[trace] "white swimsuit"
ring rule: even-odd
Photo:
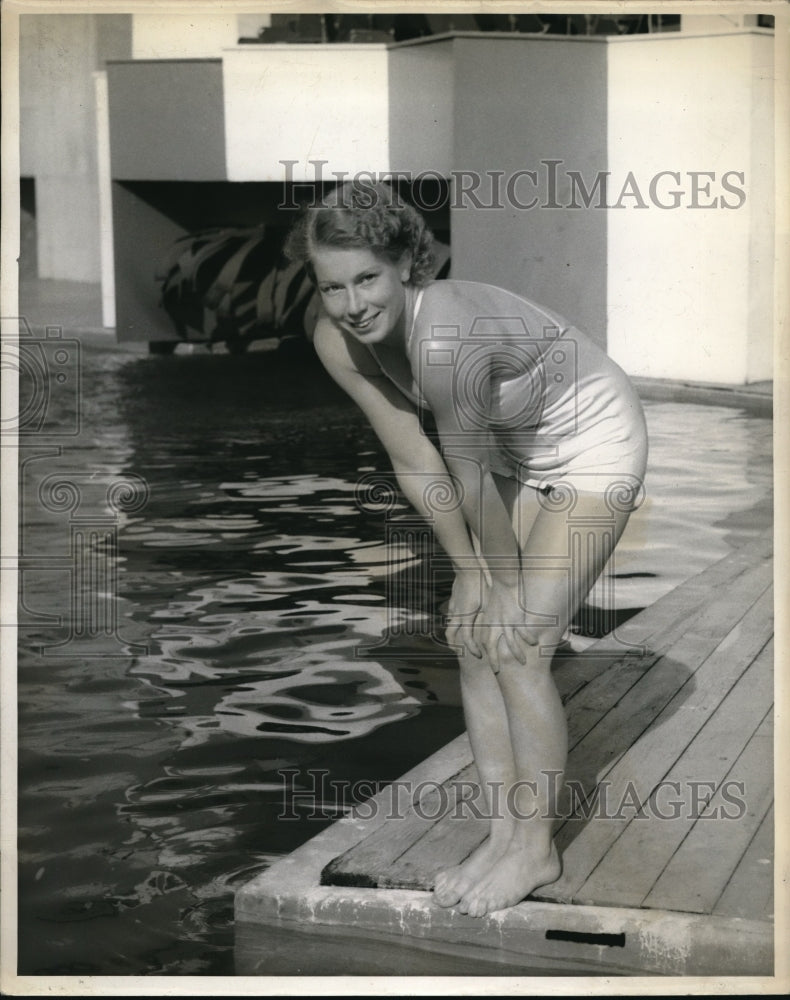
[[[647,462],[647,433],[640,400],[627,375],[593,341],[556,314],[524,298],[489,286],[504,296],[503,309],[517,303],[519,316],[477,317],[462,340],[448,340],[448,350],[454,351],[454,378],[463,390],[454,398],[471,400],[466,413],[459,409],[460,420],[468,430],[467,444],[481,448],[491,471],[543,490],[565,483],[585,492],[606,492],[617,485],[639,491]],[[492,338],[497,342],[493,377],[490,363],[475,365],[475,350],[482,348],[490,360]],[[418,290],[406,343],[409,348],[425,289]],[[417,407],[429,408],[413,386],[408,389],[388,376]],[[482,397],[476,393],[476,374],[486,370],[490,392]],[[537,338],[529,331],[543,331]]]

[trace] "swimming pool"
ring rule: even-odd
[[[343,790],[395,778],[463,730],[456,668],[431,636],[448,581],[426,581],[409,546],[384,546],[384,514],[361,508],[354,493],[357,480],[388,465],[360,414],[314,365],[274,360],[266,354],[148,359],[85,341],[81,355],[83,393],[77,401],[52,393],[51,427],[65,426],[78,410],[79,433],[63,439],[40,434],[23,452],[24,596],[19,657],[20,868],[19,965],[20,974],[232,975],[232,894],[237,886],[320,830],[350,804]],[[771,422],[734,409],[658,402],[645,404],[652,445],[645,503],[631,520],[610,570],[615,587],[603,585],[594,596],[625,618],[771,523]],[[117,575],[104,579],[118,627],[88,641],[44,616],[70,617],[79,516],[107,524],[106,486],[124,479],[146,484],[147,500],[114,510],[109,536],[118,537]],[[76,484],[83,503],[78,510],[41,502],[58,477]],[[412,606],[387,612],[398,593]]]

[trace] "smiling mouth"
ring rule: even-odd
[[[349,324],[354,331],[360,333],[366,332],[370,329],[377,318],[381,314],[378,312],[362,321],[357,322],[349,321]]]

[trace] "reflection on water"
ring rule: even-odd
[[[159,518],[128,526],[124,535],[142,560],[146,549],[178,550],[199,545],[206,554],[215,546],[224,557],[230,549],[245,550],[244,575],[219,580],[206,587],[204,576],[184,573],[172,598],[148,616],[155,626],[147,637],[154,651],[133,665],[131,673],[167,684],[187,746],[213,738],[220,732],[250,736],[277,734],[292,741],[325,743],[340,739],[356,739],[414,713],[424,699],[405,689],[388,667],[359,655],[361,648],[372,645],[403,611],[387,602],[384,590],[371,590],[370,567],[388,578],[417,560],[409,549],[367,541],[357,535],[360,511],[354,500],[355,464],[346,480],[318,475],[266,476],[247,482],[222,482],[217,485],[217,502],[242,510],[236,514],[202,511],[189,518]],[[200,715],[188,714],[193,687],[220,680],[212,688],[218,696]],[[327,528],[333,535],[277,530],[281,522],[291,526],[296,521],[309,529]],[[204,507],[212,501],[203,493]]]
[[[85,647],[66,641],[56,657],[36,651],[64,634],[48,615],[70,616],[69,572],[33,568],[23,576],[24,624],[20,636],[20,972],[30,974],[226,974],[232,972],[232,891],[316,832],[351,805],[337,794],[338,783],[381,782],[395,778],[462,730],[456,665],[434,638],[450,581],[425,581],[424,558],[406,545],[384,546],[384,517],[359,508],[353,491],[360,476],[389,467],[362,417],[318,369],[251,357],[128,358],[112,350],[84,350],[82,433],[45,461],[29,461],[23,475],[25,552],[69,557],[69,519],[40,507],[36,487],[52,472],[142,476],[151,493],[145,508],[118,517],[118,574],[114,599],[120,640]],[[647,500],[631,522],[593,602],[627,613],[644,606],[770,523],[770,424],[733,410],[659,403],[647,406],[652,446]],[[410,606],[392,605],[398,581],[407,581]],[[401,504],[392,516],[409,515]]]

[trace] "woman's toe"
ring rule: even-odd
[[[458,894],[452,892],[445,888],[443,891],[434,891],[434,896],[438,904],[445,907],[452,906],[459,898]]]

